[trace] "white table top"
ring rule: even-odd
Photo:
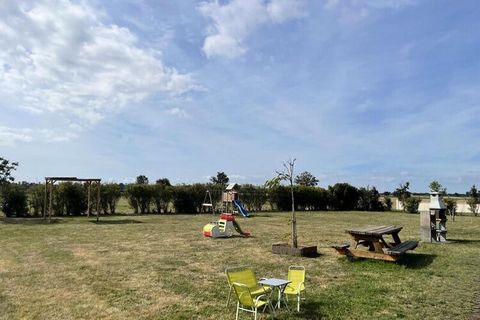
[[[271,286],[273,287],[277,287],[285,285],[289,283],[291,283],[291,281],[283,279],[273,278],[267,278],[259,281],[260,284],[265,285]]]

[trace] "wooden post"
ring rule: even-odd
[[[87,184],[88,187],[87,192],[88,196],[87,197],[87,217],[91,216],[90,215],[91,205],[91,181],[88,181]]]
[[[45,183],[44,198],[43,214],[43,218],[44,220],[46,219],[47,205],[47,196],[48,188],[47,190],[48,186],[48,179],[45,179]]]
[[[100,207],[100,193],[101,183],[99,180],[97,183],[97,222],[99,221]]]
[[[48,220],[50,224],[51,221],[51,217],[53,197],[53,188],[54,180],[52,180],[50,181],[49,192],[49,216]]]

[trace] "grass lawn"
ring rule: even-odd
[[[446,245],[422,244],[397,264],[364,260],[349,261],[339,256],[328,245],[348,239],[343,229],[370,224],[393,224],[405,226],[400,235],[403,240],[419,238],[419,216],[401,213],[334,212],[311,213],[299,213],[299,243],[317,245],[322,256],[312,259],[272,255],[271,243],[287,240],[289,213],[262,214],[247,220],[238,219],[242,228],[254,234],[253,238],[207,239],[201,233],[203,225],[215,219],[209,215],[124,216],[102,217],[99,225],[86,218],[63,218],[50,225],[0,223],[0,319],[234,319],[235,307],[224,308],[228,291],[224,274],[225,267],[244,265],[254,266],[258,276],[286,277],[288,265],[303,264],[307,271],[307,298],[300,313],[282,311],[277,313],[278,319],[470,319],[475,295],[480,289],[480,217],[457,217],[457,221],[448,223],[448,237],[457,242]],[[242,319],[251,319],[245,313]]]

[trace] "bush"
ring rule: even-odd
[[[356,208],[359,196],[357,188],[346,183],[338,183],[333,186],[328,186],[329,198],[329,207],[335,210],[345,211],[348,210],[353,210]]]
[[[384,199],[384,204],[385,210],[390,211],[392,210],[392,201],[390,197],[385,196]]]
[[[291,210],[291,196],[290,189],[289,187],[281,186],[277,186],[269,189],[267,194],[268,200],[272,207],[273,210],[274,208],[279,211],[287,211]]]
[[[136,214],[140,212],[141,214],[150,213],[150,207],[152,203],[154,196],[154,190],[153,186],[146,184],[134,184],[127,186],[126,193],[127,198],[130,205],[134,210]]]
[[[56,211],[61,214],[72,215],[81,215],[85,213],[87,209],[87,194],[83,186],[77,183],[66,182],[58,185],[56,189]]]
[[[174,187],[173,198],[173,202],[175,209],[176,213],[197,213],[201,212],[201,209],[207,188],[205,184],[195,184],[191,185],[180,185]]]
[[[153,186],[154,191],[153,198],[153,203],[155,208],[155,212],[158,213],[166,213],[168,209],[168,205],[171,200],[172,200],[173,196],[173,189],[172,187],[162,183],[163,184],[157,184]]]
[[[101,186],[101,194],[100,201],[101,207],[104,213],[105,214],[109,213],[111,214],[115,214],[117,205],[122,193],[121,190],[120,185],[116,184],[105,184]]]
[[[43,185],[35,185],[30,188],[29,193],[29,204],[32,212],[34,216],[43,216],[44,212],[45,194],[45,186]]]
[[[421,199],[417,197],[408,197],[410,198],[406,198],[403,204],[404,206],[404,210],[409,213],[418,213],[418,208],[421,201]]]
[[[365,188],[361,187],[363,188],[358,189],[358,198],[359,196],[357,207],[358,210],[369,211],[383,211],[384,207],[380,199],[380,195],[375,187],[369,188],[370,187]]]
[[[6,217],[10,217],[14,216],[19,217],[23,217],[28,214],[27,198],[27,194],[22,188],[17,185],[9,184],[3,187],[1,201],[1,208],[4,213]]]
[[[265,188],[260,186],[255,186],[251,184],[246,184],[241,186],[240,199],[245,206],[249,211],[261,211],[263,206],[267,199],[267,194]]]
[[[326,210],[328,203],[328,193],[325,189],[317,187],[307,186],[295,186],[294,189],[295,200],[295,204],[296,210]]]

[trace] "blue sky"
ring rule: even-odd
[[[465,192],[474,184],[480,184],[480,150],[477,140],[480,135],[480,26],[478,1],[406,0],[325,0],[133,1],[121,0],[109,1],[91,0],[7,1],[0,2],[0,156],[20,162],[16,180],[41,181],[44,176],[100,177],[108,181],[129,182],[141,173],[153,180],[164,176],[176,183],[204,182],[218,171],[224,171],[237,183],[264,183],[289,157],[297,158],[297,172],[306,170],[318,177],[323,188],[340,181],[358,186],[375,186],[382,191],[393,191],[401,182],[410,181],[413,191],[426,192],[430,181],[437,179],[451,192]]]

